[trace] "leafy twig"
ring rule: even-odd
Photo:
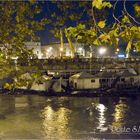
[[[140,22],[139,22],[131,15],[130,14],[127,10],[126,5],[126,0],[124,0],[124,9],[126,13],[136,24],[140,25]]]
[[[92,14],[92,18],[94,23],[94,27],[96,30],[97,33],[97,29],[100,34],[103,34],[99,28],[97,24],[93,10],[93,5],[91,9]]]

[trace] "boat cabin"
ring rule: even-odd
[[[46,75],[42,75],[42,76],[36,79],[33,83],[31,87],[31,90],[40,91],[48,91],[50,86],[51,86],[52,77],[50,77]]]
[[[99,78],[100,86],[102,88],[108,87],[111,88],[111,87],[124,88],[135,86],[138,86],[139,82],[139,79],[137,74],[134,69],[122,68],[124,69],[121,69],[117,70],[119,69],[114,70],[110,69],[106,69],[96,74],[95,76]]]
[[[83,89],[95,89],[100,88],[99,78],[94,76],[94,75],[91,74],[86,72],[80,72],[82,73],[78,73],[70,77],[69,81],[71,86],[73,87],[71,88],[78,89],[80,90],[81,89],[85,90]]]
[[[18,89],[28,90],[43,91],[48,91],[49,88],[52,82],[50,81],[52,81],[52,77],[46,76],[48,75],[43,75],[39,77],[34,79],[31,75],[32,74],[28,72],[26,73],[21,75],[20,79],[23,80],[22,83],[22,85],[20,86],[15,87]]]

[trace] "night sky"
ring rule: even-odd
[[[41,44],[44,45],[54,42],[59,42],[59,39],[55,38],[51,32],[50,34],[50,30],[54,29],[53,28],[53,27],[50,22],[50,24],[46,25],[44,30],[39,32],[39,35],[41,40]],[[41,8],[42,6],[42,11],[40,15],[36,18],[39,19],[42,17],[47,17],[49,19],[51,14],[55,11],[56,12],[61,15],[62,14],[58,11],[57,10],[56,5],[54,4],[50,1],[45,1],[44,3],[40,2]],[[140,3],[140,1],[131,0],[133,1],[127,0],[126,3],[126,7],[130,14],[133,15],[134,15],[133,4],[138,3]],[[123,1],[121,0],[119,1],[118,2],[116,6],[115,15],[117,17],[119,17],[121,15],[123,8]],[[107,19],[106,19],[108,24],[110,24],[114,22],[114,20],[111,13],[112,13],[112,9],[107,9],[109,14],[108,15]],[[84,15],[81,20],[86,20],[87,16],[88,15]],[[78,6],[77,8],[77,12],[81,12],[82,9],[78,9]],[[74,26],[72,22],[71,24],[68,25],[70,26]],[[114,1],[111,1],[111,3],[114,3]],[[137,20],[139,20],[138,18]]]

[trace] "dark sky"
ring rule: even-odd
[[[39,37],[40,35],[42,45],[44,45],[50,43],[59,41],[58,39],[54,38],[53,34],[49,33],[51,32],[49,31],[53,29],[53,27],[50,22],[50,24],[46,25],[45,29],[44,30],[39,32]],[[51,14],[55,11],[57,13],[61,15],[63,13],[59,13],[59,10],[58,12],[55,4],[54,4],[50,1],[45,1],[44,3],[40,2],[40,3],[42,7],[42,12],[39,17],[36,18],[38,18],[45,17],[50,18],[50,14]],[[140,1],[132,0],[127,0],[126,3],[126,7],[130,14],[133,15],[134,15],[134,12],[133,7],[134,3],[140,3]],[[119,17],[121,15],[123,8],[123,1],[121,0],[119,0],[118,4],[117,2],[115,13],[116,17]],[[114,22],[114,20],[112,16],[112,10],[110,9],[108,10],[109,14],[107,18],[107,23],[109,24]],[[85,15],[84,14],[83,20],[86,20],[87,16]],[[81,8],[79,10],[77,6],[77,11],[78,13],[78,9],[80,13]],[[114,1],[112,0],[111,3],[114,3]],[[71,25],[68,26],[73,26],[72,22]]]

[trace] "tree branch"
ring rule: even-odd
[[[94,22],[94,27],[96,31],[97,33],[97,30],[100,34],[104,34],[103,33],[99,28],[97,25],[97,24],[93,10],[93,5],[91,9],[91,10],[93,22]],[[91,2],[91,4],[92,4],[92,3]]]
[[[116,1],[113,7],[113,17],[115,20],[116,21],[121,24],[121,23],[117,17],[115,16],[115,12],[116,6],[118,2],[118,0],[116,0]]]
[[[86,8],[84,8],[83,12],[82,12],[81,16],[82,18],[86,10]]]

